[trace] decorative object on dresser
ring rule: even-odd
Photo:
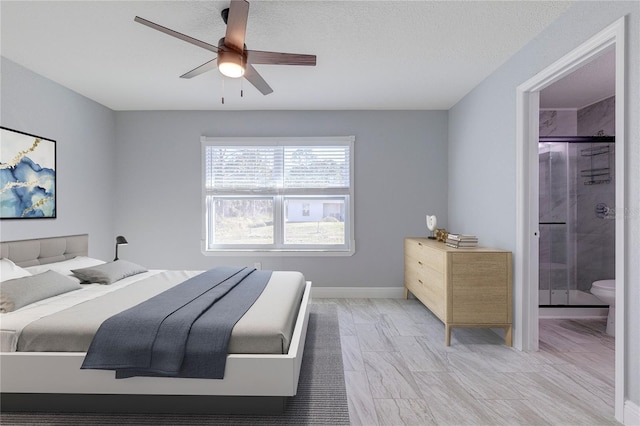
[[[449,347],[452,328],[505,328],[505,344],[512,346],[512,252],[485,247],[461,248],[455,249],[428,239],[415,237],[404,239],[405,266],[404,293],[405,300],[412,293],[435,315],[445,324],[445,344]]]
[[[448,235],[448,233],[445,228],[438,228],[435,233],[436,241],[445,243]]]
[[[0,185],[3,189],[0,193],[0,219],[23,219],[56,218],[56,141],[3,127],[0,127]]]
[[[453,248],[470,247],[477,247],[478,243],[478,239],[476,235],[460,234],[448,234],[446,241],[446,245]]]
[[[437,219],[435,215],[426,215],[426,223],[427,227],[431,233],[431,235],[427,238],[434,240],[437,238],[434,236],[434,232],[436,229],[437,223]]]

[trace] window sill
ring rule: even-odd
[[[202,249],[203,256],[263,256],[267,257],[271,256],[288,257],[336,257],[353,256],[355,253],[355,249],[341,251],[323,250],[306,250],[284,249],[261,250],[259,249],[226,249],[206,250]]]

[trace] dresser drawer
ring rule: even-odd
[[[446,259],[444,255],[436,249],[429,247],[418,239],[405,239],[405,286],[427,307],[444,322],[446,314],[445,282],[444,271],[444,263]]]
[[[436,271],[442,273],[444,272],[445,257],[445,253],[427,246],[418,240],[410,239],[405,239],[405,256],[406,256],[418,261]]]
[[[443,276],[432,270],[426,268],[426,272],[417,268],[410,267],[405,269],[405,286],[427,307],[438,317],[444,321],[445,319],[445,306],[444,283]]]

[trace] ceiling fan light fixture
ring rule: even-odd
[[[232,78],[238,78],[243,76],[245,72],[245,66],[246,62],[243,54],[231,51],[224,51],[220,50],[218,54],[218,68],[221,73],[226,76]]]
[[[229,8],[225,9],[221,12],[223,20],[227,26],[225,36],[220,39],[217,46],[212,45],[137,16],[134,21],[171,36],[207,50],[218,54],[217,60],[214,58],[180,76],[180,78],[190,79],[210,70],[216,66],[222,75],[232,78],[239,78],[243,77],[261,93],[266,96],[274,91],[253,66],[258,64],[316,66],[316,55],[286,53],[282,52],[256,51],[247,50],[245,39],[249,8],[249,2],[245,0],[230,0]]]

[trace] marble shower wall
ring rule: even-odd
[[[540,256],[540,289],[575,289],[588,292],[594,280],[615,278],[615,222],[613,215],[606,215],[606,208],[615,208],[615,144],[572,143],[568,144],[549,144],[540,150],[540,222],[555,222],[555,225],[541,225]],[[615,135],[615,98],[612,97],[579,110],[540,111],[540,136],[572,136]],[[583,170],[608,169],[609,174],[591,179],[583,177]],[[610,182],[584,184],[594,180],[606,180]]]
[[[579,170],[609,168],[609,183],[604,183],[589,185],[579,182],[577,186],[576,230],[577,264],[577,289],[588,291],[593,281],[603,279],[611,279],[615,277],[615,218],[613,214],[604,215],[600,212],[605,208],[615,209],[615,144],[593,144],[593,148],[605,150],[608,145],[610,152],[592,156],[580,155],[581,149],[588,148],[587,144],[578,144],[576,156]],[[602,101],[577,111],[578,136],[602,135],[615,136],[615,96]]]
[[[577,121],[577,115],[576,110],[540,110],[539,127],[539,136],[574,136],[578,134]]]
[[[581,109],[577,111],[577,136],[592,136],[600,134],[610,136],[615,136],[615,97],[611,97]]]

